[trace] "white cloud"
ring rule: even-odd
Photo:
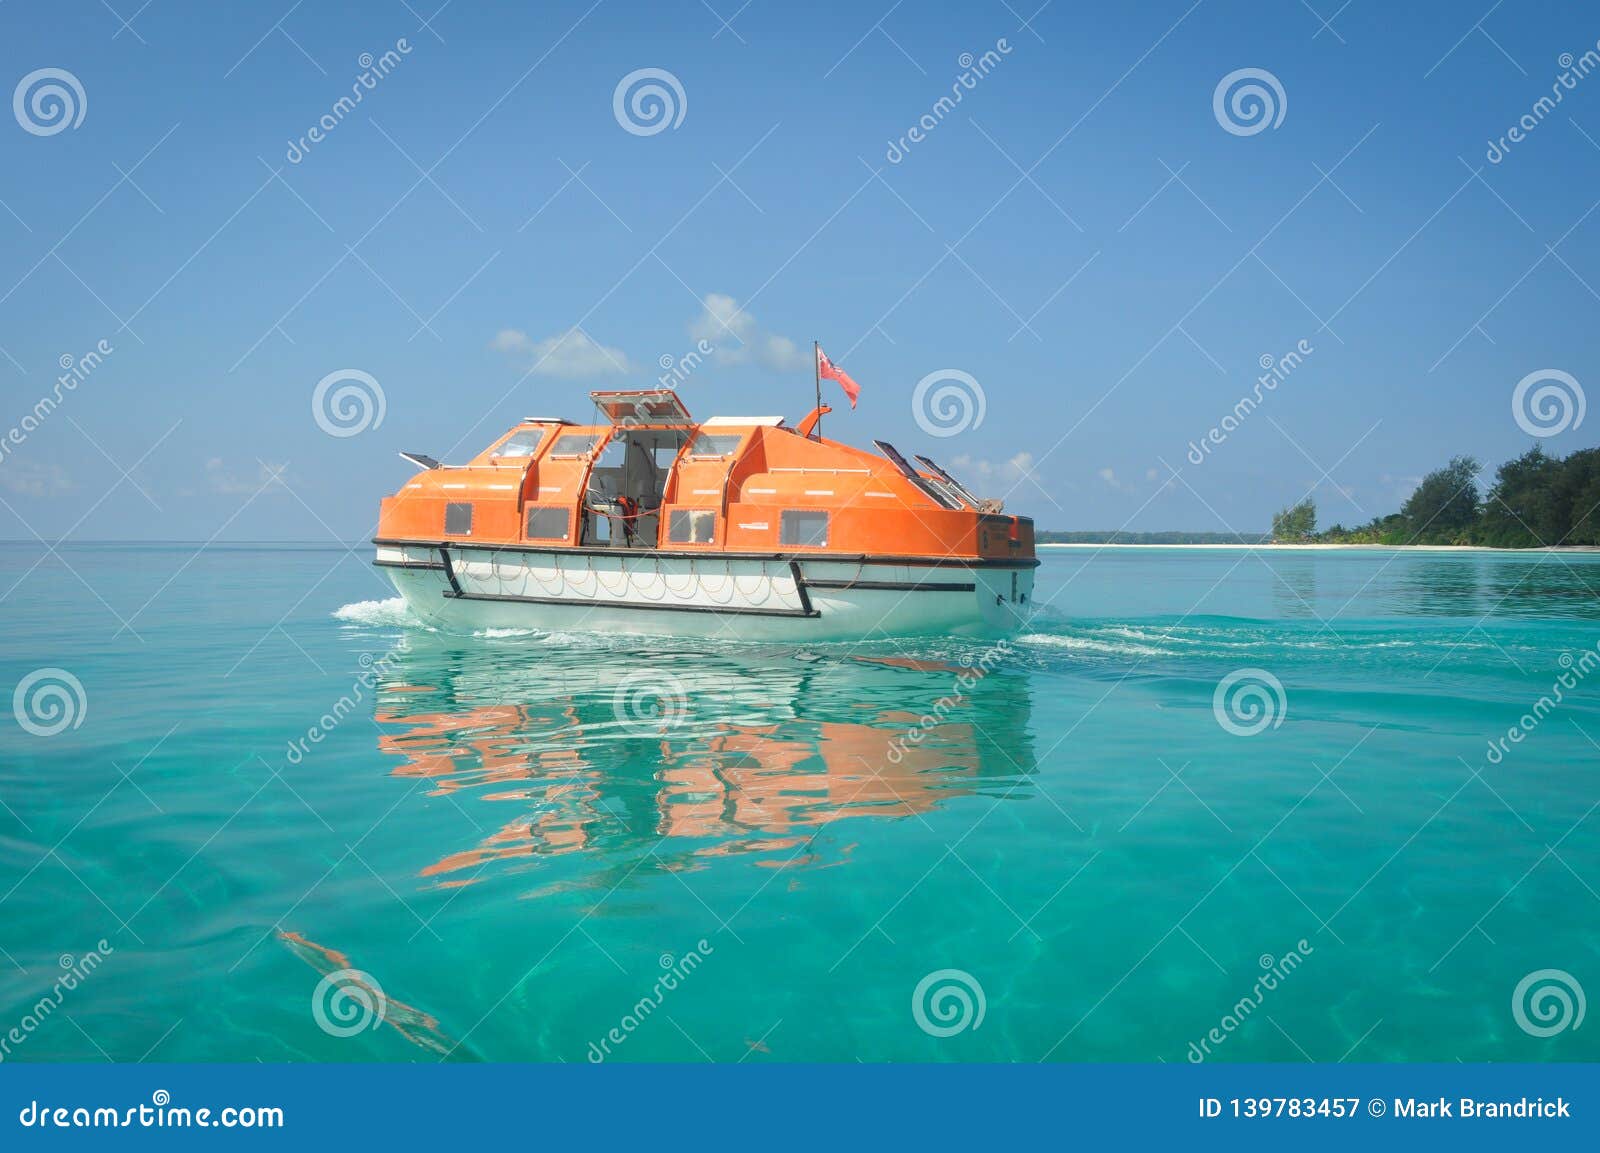
[[[44,497],[69,490],[74,487],[72,481],[61,467],[55,464],[43,464],[13,460],[0,464],[0,486],[16,494],[37,497]]]
[[[1031,453],[1021,452],[1006,460],[998,463],[964,454],[955,457],[951,463],[951,471],[959,480],[964,475],[970,475],[986,481],[995,480],[1014,482],[1032,474],[1034,469],[1034,459]]]
[[[751,314],[741,310],[735,298],[723,293],[711,293],[704,296],[702,313],[689,324],[689,334],[697,340],[705,340],[715,347],[717,359],[726,364],[754,362],[777,371],[796,371],[810,366],[809,356],[792,339],[762,329]]]
[[[1111,489],[1119,492],[1130,493],[1135,491],[1135,486],[1118,478],[1113,468],[1109,467],[1103,467],[1097,471],[1096,476]]]
[[[502,329],[490,343],[490,347],[499,351],[525,356],[531,361],[530,370],[534,375],[558,377],[590,377],[631,372],[632,367],[625,353],[620,349],[603,346],[580,328],[536,341],[520,330]]]
[[[287,464],[259,462],[255,477],[241,476],[230,472],[222,458],[211,458],[205,462],[205,475],[207,485],[212,492],[228,495],[269,495],[276,491],[286,491],[287,483],[285,479]]]

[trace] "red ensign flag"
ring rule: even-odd
[[[833,364],[819,345],[816,352],[817,360],[817,372],[820,377],[838,382],[848,398],[852,409],[856,407],[861,390],[860,386],[844,371]]]

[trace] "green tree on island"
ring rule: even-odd
[[[1456,456],[1447,465],[1426,475],[1401,510],[1413,543],[1469,544],[1472,529],[1479,519],[1482,501],[1475,482],[1482,466],[1471,456]]]
[[[1272,537],[1274,541],[1304,541],[1314,536],[1316,523],[1316,509],[1314,499],[1308,498],[1293,506],[1282,509],[1273,516]]]
[[[1474,458],[1462,455],[1426,476],[1398,512],[1377,518],[1354,530],[1335,524],[1317,538],[1326,542],[1398,545],[1415,544],[1474,544],[1505,548],[1533,548],[1559,545],[1600,546],[1600,448],[1582,449],[1564,458],[1554,457],[1537,444],[1521,455],[1500,465],[1486,494],[1481,495],[1476,482],[1482,469]],[[1275,532],[1282,513],[1274,519]]]

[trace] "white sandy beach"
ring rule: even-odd
[[[1566,553],[1600,553],[1600,546],[1560,546],[1524,549],[1502,549],[1478,546],[1416,545],[1391,545],[1356,543],[1257,544],[1239,543],[1148,543],[1038,542],[1037,549],[1123,549],[1256,550],[1280,552],[1337,550],[1438,552],[1533,553],[1551,552]]]

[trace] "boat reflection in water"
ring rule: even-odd
[[[1024,797],[1033,768],[1026,669],[1014,649],[976,644],[924,656],[866,656],[838,651],[709,651],[661,647],[647,653],[559,645],[525,638],[464,648],[442,636],[412,636],[405,651],[385,661],[376,713],[382,751],[402,758],[393,775],[426,780],[430,795],[449,798],[485,831],[481,838],[419,868],[438,887],[466,886],[502,870],[536,870],[542,857],[589,852],[600,858],[599,873],[632,871],[644,853],[668,870],[703,868],[714,858],[742,855],[765,868],[843,864],[850,847],[814,845],[816,832],[844,818],[923,819],[954,798],[983,794]]]

